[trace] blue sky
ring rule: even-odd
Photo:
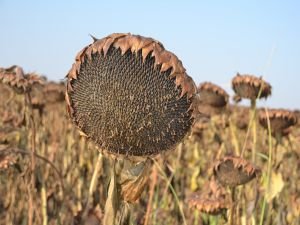
[[[273,96],[266,101],[261,101],[260,105],[295,109],[300,107],[300,12],[300,1],[174,1],[163,0],[141,1],[48,1],[32,1],[0,0],[0,67],[7,67],[14,64],[22,66],[24,70],[30,72],[34,71],[45,75],[52,80],[63,79],[73,63],[76,53],[92,41],[88,33],[100,38],[114,32],[129,32],[146,36],[150,36],[162,42],[167,49],[175,53],[182,61],[189,75],[193,77],[196,83],[210,81],[220,85],[232,94],[230,80],[237,72],[261,75],[273,85]]]

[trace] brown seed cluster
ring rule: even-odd
[[[236,94],[242,98],[252,99],[253,100],[259,97],[260,98],[267,98],[270,94],[271,96],[271,90],[272,88],[270,84],[265,81],[261,78],[251,75],[240,75],[238,72],[237,74],[232,80],[232,87]]]
[[[231,156],[227,156],[215,163],[213,170],[214,174],[222,185],[227,186],[234,187],[240,185],[246,184],[247,183],[256,177],[260,175],[260,169],[256,168],[253,164],[240,157]]]
[[[8,68],[0,68],[0,80],[2,83],[7,85],[13,88],[16,92],[17,93],[23,93],[28,91],[31,90],[31,89],[33,85],[42,84],[44,83],[44,79],[39,76],[38,75],[33,73],[25,74],[22,68],[18,66],[15,65]]]
[[[113,34],[98,40],[86,47],[77,55],[76,60],[68,74],[66,97],[68,111],[73,121],[81,131],[102,149],[113,153],[139,156],[156,154],[174,147],[186,135],[193,121],[193,98],[196,92],[196,87],[191,77],[187,75],[181,62],[174,54],[165,50],[162,44],[153,39],[131,34]]]
[[[272,134],[280,133],[281,134],[288,134],[289,128],[289,127],[294,126],[297,122],[297,118],[295,114],[291,111],[282,109],[272,109],[268,110],[268,116],[267,113],[263,110],[261,110],[259,114],[259,121],[262,126],[266,129],[268,129],[268,117],[269,117],[271,129]]]
[[[188,203],[190,208],[194,207],[198,209],[200,211],[204,213],[216,215],[222,213],[222,211],[227,210],[230,206],[230,202],[229,197],[225,190],[222,186],[218,185],[216,181],[213,180],[206,184],[201,192],[195,193],[191,195],[188,199]]]

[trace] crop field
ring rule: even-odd
[[[72,106],[69,99],[81,101],[82,95],[76,95],[76,90],[80,90],[81,80],[71,74],[64,83],[51,82],[38,74],[26,73],[18,66],[0,68],[0,224],[7,225],[21,224],[38,225],[72,224],[97,225],[103,224],[176,225],[222,224],[237,225],[300,225],[300,112],[286,109],[259,108],[255,105],[262,98],[271,98],[271,84],[255,76],[238,74],[232,78],[232,87],[237,95],[229,96],[220,86],[208,82],[197,84],[197,89],[191,98],[181,102],[186,105],[193,98],[192,124],[182,122],[186,117],[178,118],[179,125],[170,128],[170,136],[166,134],[157,137],[153,145],[146,145],[142,148],[148,154],[142,155],[139,148],[131,155],[124,154],[127,150],[120,146],[120,153],[104,151],[98,143],[110,132],[105,131],[105,126],[117,126],[127,119],[125,114],[116,118],[113,110],[109,111],[114,123],[99,125],[97,120],[87,126],[80,124],[90,119],[72,111],[81,110],[81,102]],[[180,140],[173,146],[168,142],[174,136],[180,136]],[[240,99],[247,99],[249,107],[240,104]],[[130,143],[140,143],[134,137],[130,137]],[[90,102],[86,101],[82,110],[89,108]],[[116,107],[117,103],[110,100],[107,104]],[[168,141],[155,145],[164,139],[168,136]],[[128,97],[128,101],[134,102],[134,97]],[[121,135],[117,129],[112,135]],[[69,95],[66,103],[65,96],[66,90]],[[127,108],[125,95],[122,100]],[[106,54],[117,54],[111,50]],[[148,58],[144,58],[146,62],[153,62]],[[179,91],[185,91],[183,84]],[[169,148],[160,151],[165,145]],[[187,90],[183,98],[189,95]],[[114,145],[110,144],[111,149],[115,149]]]

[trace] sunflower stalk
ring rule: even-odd
[[[230,189],[231,197],[231,206],[230,210],[229,223],[227,224],[234,225],[236,224],[235,217],[236,204],[235,201],[236,188],[235,187],[231,187]]]
[[[29,132],[29,139],[31,143],[31,147],[30,176],[30,181],[27,188],[28,192],[29,203],[28,212],[28,225],[32,225],[33,223],[34,208],[33,201],[33,197],[32,193],[35,185],[35,173],[34,173],[36,165],[35,159],[36,145],[36,135],[35,124],[33,116],[32,105],[30,92],[27,90],[24,94],[25,100],[25,109],[26,125]]]
[[[275,167],[276,169],[277,163],[279,163],[277,159],[278,149],[279,147],[282,143],[282,134],[280,132],[276,132],[275,135],[276,143],[275,141],[274,153],[274,157],[272,158],[274,158],[273,162],[274,160],[273,164]]]
[[[47,225],[48,223],[47,207],[47,200],[46,187],[44,182],[43,180],[41,191],[42,207],[43,224],[43,225]]]
[[[252,136],[253,140],[252,147],[252,162],[255,163],[256,159],[256,153],[257,137],[257,130],[256,113],[256,99],[252,99],[251,102],[251,107],[252,115],[251,117],[253,122],[252,127]]]
[[[103,157],[102,153],[99,150],[97,161],[95,167],[90,184],[89,189],[88,195],[84,212],[83,213],[83,217],[82,215],[83,221],[87,216],[90,208],[91,208],[93,196],[94,190],[97,184],[97,182],[98,174],[102,165]]]
[[[271,125],[269,117],[269,114],[267,109],[265,109],[266,114],[267,118],[268,134],[268,142],[269,152],[268,161],[267,178],[266,176],[267,182],[267,189],[269,189],[271,184],[271,180],[272,166],[272,140],[271,129]],[[264,221],[264,217],[266,209],[267,202],[266,195],[263,200],[261,212],[260,221],[259,225],[263,225]],[[267,208],[268,210],[268,207]]]

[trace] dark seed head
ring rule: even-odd
[[[270,94],[271,96],[271,90],[272,88],[270,84],[265,81],[261,78],[251,75],[241,75],[238,73],[232,80],[232,87],[236,94],[242,98],[253,99],[253,100],[259,97],[260,98],[267,98]]]
[[[187,133],[193,121],[192,116],[193,111],[192,99],[196,91],[195,83],[186,73],[180,60],[173,54],[165,50],[162,44],[152,39],[130,34],[113,34],[105,38],[97,40],[92,44],[83,49],[76,57],[76,61],[67,76],[68,79],[66,97],[69,113],[73,121],[79,128],[83,132],[101,148],[112,153],[140,156],[156,154],[174,147]]]
[[[247,183],[256,177],[260,174],[260,170],[253,165],[249,162],[242,158],[238,157],[230,156],[226,156],[221,160],[216,163],[213,169],[214,173],[214,174],[222,185],[227,186],[234,187],[240,185],[246,184]]]

